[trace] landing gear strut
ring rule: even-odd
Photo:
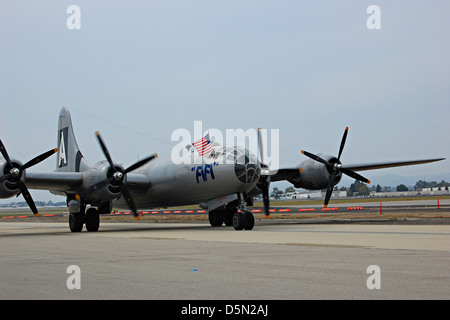
[[[248,230],[252,230],[254,226],[254,222],[255,222],[253,214],[247,210],[246,205],[247,207],[247,202],[245,198],[244,194],[240,193],[239,195],[238,193],[238,207],[235,213],[234,213],[232,222],[235,229],[236,230],[241,230],[243,229]]]
[[[235,207],[235,211],[232,217],[232,224],[236,231],[237,230],[252,230],[255,222],[253,214],[246,209],[247,202],[243,194],[238,194],[238,207]]]

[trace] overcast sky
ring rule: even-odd
[[[62,106],[70,107],[78,143],[86,159],[92,164],[104,159],[93,133],[97,130],[101,132],[115,161],[130,165],[140,157],[154,153],[169,154],[175,142],[170,141],[172,132],[179,127],[193,132],[194,120],[202,120],[204,129],[264,128],[280,130],[280,166],[292,166],[306,159],[299,150],[336,155],[345,126],[351,128],[341,161],[345,164],[376,161],[450,157],[450,25],[448,0],[414,1],[397,1],[233,0],[60,1],[37,1],[1,1],[0,9],[0,136],[11,156],[25,162],[35,156],[56,146],[57,117]],[[364,174],[376,184],[376,175],[395,174],[408,176],[450,173],[450,166],[447,160],[433,164],[368,172]],[[380,8],[380,29],[370,30],[365,23],[372,16],[365,11],[373,3]],[[80,29],[69,29],[67,8],[74,3],[80,8]],[[35,167],[31,171],[53,171],[57,160],[53,157]]]

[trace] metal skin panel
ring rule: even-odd
[[[182,205],[195,204],[226,196],[235,193],[246,193],[252,190],[255,186],[259,178],[249,183],[242,182],[237,176],[235,172],[235,163],[222,163],[221,158],[215,159],[204,158],[201,164],[174,164],[169,157],[165,158],[158,158],[135,172],[146,175],[149,179],[151,186],[145,194],[139,195],[134,195],[135,202],[140,207],[150,208],[155,207],[165,207]],[[113,206],[120,208],[126,208],[126,203],[120,198]]]
[[[302,188],[310,190],[321,190],[327,188],[331,173],[324,164],[318,162],[313,160],[308,159],[299,164],[298,175],[294,178],[287,180],[292,183],[293,183],[296,188]],[[319,154],[322,158],[328,161],[332,162],[336,162],[338,160],[336,158],[330,155],[325,155]],[[342,174],[338,174],[335,185],[339,183],[342,177]]]
[[[56,160],[56,172],[83,172],[89,169],[90,165],[86,162],[81,153],[76,141],[71,119],[70,113],[67,107],[63,107],[59,114],[58,121],[57,144],[58,150]]]

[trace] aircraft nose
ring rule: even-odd
[[[246,156],[237,159],[235,163],[235,173],[237,177],[241,182],[249,184],[255,183],[259,180],[261,172],[261,168],[259,163],[255,157],[250,156],[246,155]]]

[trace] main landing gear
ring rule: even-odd
[[[100,223],[100,219],[98,209],[91,207],[85,211],[85,205],[77,203],[69,203],[69,227],[71,232],[81,232],[85,224],[87,231],[94,232],[98,231]]]
[[[233,226],[237,230],[252,230],[254,226],[255,220],[253,214],[246,209],[245,200],[239,200],[243,198],[241,196],[237,203],[235,202],[230,203],[227,205],[209,212],[209,221],[212,227],[219,227],[223,225],[224,222],[226,226]]]
[[[94,232],[98,231],[100,223],[99,213],[98,213],[97,209],[93,208],[89,208],[86,213],[82,212],[70,213],[69,216],[69,226],[71,232],[81,232],[85,224],[87,231]]]
[[[233,226],[237,230],[252,230],[255,222],[254,217],[252,213],[247,211],[242,212],[236,208],[233,209],[219,209],[213,210],[209,212],[209,221],[212,227],[220,227],[225,223],[226,226]]]

